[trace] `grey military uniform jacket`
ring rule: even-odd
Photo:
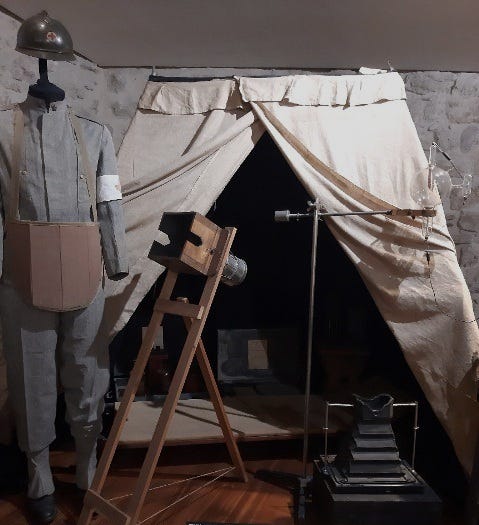
[[[20,219],[36,221],[63,222],[84,222],[93,220],[86,179],[86,169],[82,164],[80,154],[68,114],[68,107],[65,101],[53,103],[48,109],[43,100],[30,96],[19,106],[24,114],[24,141],[20,164],[20,186],[19,207]],[[123,214],[121,204],[121,190],[118,175],[114,148],[110,132],[103,124],[79,116],[87,152],[92,168],[96,173],[96,194],[98,219],[100,226],[103,256],[106,272],[109,278],[116,279],[123,277],[128,271]],[[9,202],[14,116],[14,107],[0,111],[0,235],[3,233],[6,206]],[[3,243],[0,243],[0,256],[3,261]]]

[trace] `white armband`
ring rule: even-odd
[[[98,177],[97,178],[97,203],[106,202],[116,200],[120,200],[122,197],[120,181],[118,175],[103,175]]]

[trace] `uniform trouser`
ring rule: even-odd
[[[37,498],[52,493],[54,489],[49,462],[48,447],[55,438],[55,424],[57,396],[57,376],[63,386],[67,411],[67,418],[76,444],[77,458],[76,483],[81,488],[86,490],[91,482],[96,465],[96,442],[101,430],[101,417],[103,410],[103,397],[108,387],[109,373],[107,348],[97,348],[94,343],[102,317],[104,304],[104,293],[101,286],[92,303],[84,309],[60,313],[41,310],[26,304],[10,284],[0,283],[0,304],[9,389],[15,418],[19,446],[27,454],[30,480],[28,491],[29,497]]]

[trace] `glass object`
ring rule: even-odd
[[[436,174],[440,182],[441,187],[447,187],[447,181],[450,180],[448,173],[434,165],[429,164],[417,172],[411,191],[411,196],[420,209],[434,209],[437,205],[441,204],[441,198],[435,178]],[[422,234],[425,240],[427,241],[432,231],[433,223],[433,217],[422,217]]]
[[[463,198],[466,199],[470,196],[472,189],[472,175],[469,173],[464,173],[466,174],[461,174],[462,178],[462,181],[457,184],[455,184],[451,182],[451,188],[460,189],[461,189]]]
[[[449,196],[452,188],[452,183],[451,178],[449,172],[437,166],[432,166],[432,179],[433,183],[436,187],[440,196],[441,200],[443,200]]]
[[[432,172],[431,182],[435,184],[440,194],[442,199],[449,196],[452,188],[462,189],[462,194],[464,201],[471,194],[472,188],[472,174],[468,171],[464,172],[460,171],[448,153],[441,149],[439,145],[435,142],[432,142],[429,152],[429,165]],[[449,162],[451,166],[447,171],[442,169],[437,166],[436,160],[438,151]],[[454,185],[453,176],[460,179],[460,183]]]
[[[468,172],[463,173],[458,168],[450,156],[444,151],[440,147],[436,142],[432,142],[429,151],[428,165],[420,170],[417,174],[411,189],[411,197],[418,206],[423,209],[433,209],[443,201],[450,196],[452,188],[461,190],[464,201],[471,194],[472,188],[472,175]],[[433,217],[422,217],[422,224],[423,235],[426,241],[432,230]],[[451,167],[447,171],[437,165],[437,159],[438,151],[448,161]],[[454,178],[460,182],[454,183]]]
[[[418,173],[412,189],[411,195],[414,201],[423,209],[433,208],[438,205],[451,195],[451,189],[461,189],[464,200],[471,194],[472,188],[472,175],[468,173],[463,174],[458,171],[455,178],[458,179],[458,183],[454,183],[451,175],[456,172],[456,168],[450,168],[449,170],[445,170],[435,165],[421,169]]]
[[[421,209],[431,209],[441,203],[441,198],[434,182],[434,177],[435,167],[428,165],[417,172],[411,191],[411,196]]]

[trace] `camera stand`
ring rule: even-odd
[[[167,432],[172,419],[194,356],[196,356],[219,421],[231,459],[240,480],[247,482],[247,474],[226,414],[224,407],[205,349],[201,340],[201,335],[237,230],[233,228],[220,228],[200,216],[194,219],[196,234],[201,240],[197,259],[204,264],[201,271],[189,272],[206,275],[206,281],[198,304],[190,304],[183,298],[172,302],[171,297],[179,272],[169,269],[160,293],[156,301],[150,322],[104,449],[91,487],[86,494],[78,525],[89,525],[95,510],[109,519],[114,525],[136,525],[139,521],[140,513],[166,439]],[[128,415],[165,314],[179,315],[184,318],[188,334],[165,401],[147,452],[133,493],[129,501],[126,511],[122,510],[101,494],[105,482]],[[191,259],[190,268],[195,264]],[[196,251],[197,246],[190,249]]]

